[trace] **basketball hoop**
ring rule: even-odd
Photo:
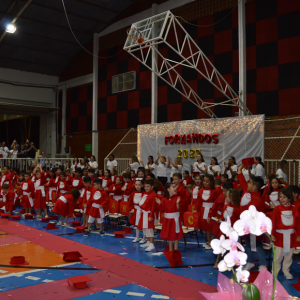
[[[138,30],[133,28],[129,28],[127,31],[127,35],[131,38],[137,40],[137,41],[139,44],[144,42],[144,39],[142,37],[142,33]],[[136,31],[140,36],[139,37],[135,37],[129,34],[130,30]]]

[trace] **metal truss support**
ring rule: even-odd
[[[169,11],[133,24],[125,44],[124,49],[138,60],[159,77],[176,90],[183,96],[194,104],[211,118],[217,117],[211,108],[217,105],[226,105],[235,106],[246,115],[251,115],[251,113],[241,100],[236,92],[231,87],[210,61],[173,14]],[[203,100],[200,96],[202,91],[200,89],[197,94],[190,85],[183,79],[181,69],[188,68],[193,72],[198,73],[198,78],[204,78],[218,90],[224,97],[220,103],[214,103]],[[172,55],[165,56],[161,46],[163,43],[169,47],[168,51],[173,50]],[[138,38],[141,33],[144,40],[142,43],[138,43],[137,39],[133,39],[132,36]],[[175,42],[170,43],[168,37],[170,34]],[[155,62],[150,58],[156,57]]]

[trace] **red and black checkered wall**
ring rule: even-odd
[[[294,0],[258,0],[246,4],[246,35],[247,77],[247,105],[253,114],[263,114],[270,116],[300,113],[300,106],[296,102],[300,94],[300,1]],[[109,58],[99,58],[98,111],[98,130],[105,130],[135,127],[139,124],[151,123],[151,72],[144,66],[122,49],[123,45],[99,52],[99,56]],[[238,78],[238,12],[236,7],[232,13],[228,10],[192,22],[195,26],[185,23],[184,27],[214,65],[237,93],[239,89]],[[166,122],[202,118],[208,117],[195,106],[162,80],[158,79],[158,122]],[[67,95],[67,132],[86,131],[91,130],[92,98],[92,85],[69,89]],[[187,82],[199,95],[202,99],[217,103],[226,100],[216,89],[192,69],[183,67],[179,71]],[[136,89],[128,92],[112,94],[112,76],[130,71],[136,71]],[[212,109],[218,117],[228,117],[235,116],[236,108],[231,106],[217,106]],[[167,58],[176,60],[175,53],[165,46],[160,46],[160,50]],[[174,45],[175,38],[170,35],[169,42]]]

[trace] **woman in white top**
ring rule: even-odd
[[[166,184],[167,180],[167,167],[166,158],[165,156],[161,156],[159,152],[158,153],[158,157],[155,162],[155,163],[157,166],[157,179],[164,185]]]
[[[75,174],[75,170],[79,167],[80,167],[79,160],[76,156],[73,160],[73,163],[71,167],[72,174]]]
[[[249,170],[249,173],[250,177],[257,176],[261,177],[264,181],[265,184],[266,182],[266,177],[265,168],[263,163],[261,157],[255,157],[254,160],[256,164],[256,166],[252,171],[251,173]]]
[[[114,156],[115,155],[111,154],[110,153],[109,160],[107,163],[106,169],[111,170],[113,169],[117,171],[117,167],[118,163],[117,162],[114,158]]]
[[[220,172],[221,174],[221,169],[219,165],[218,161],[216,157],[212,157],[211,160],[211,165],[210,165],[207,167],[206,165],[205,168],[207,172],[207,174],[209,174],[215,176],[215,172],[216,173]]]
[[[89,166],[89,168],[94,170],[95,171],[96,171],[98,167],[98,162],[97,164],[96,159],[94,155],[92,155],[90,159]]]
[[[154,174],[156,165],[155,165],[154,161],[153,156],[149,156],[148,158],[148,162],[147,162],[146,166],[145,166],[143,161],[140,161],[140,163],[144,168],[149,170],[149,172]]]
[[[204,159],[202,155],[203,154],[199,154],[198,156],[197,154],[197,162],[196,162],[192,165],[191,166],[191,173],[194,175],[205,175],[206,173],[206,168],[205,170],[206,163],[205,165]]]
[[[238,168],[237,167],[236,160],[235,162],[235,158],[236,157],[230,156],[228,162],[228,163],[227,165],[225,161],[224,164],[225,168],[224,173],[228,175],[228,179],[231,179],[234,174],[236,173]]]
[[[173,181],[173,174],[178,173],[182,173],[183,166],[182,163],[181,159],[177,157],[176,159],[175,157],[175,161],[174,163],[170,157],[168,157],[168,168],[172,169],[171,170],[171,173],[170,178],[171,176],[171,181]]]
[[[134,170],[137,175],[138,168],[143,167],[143,164],[140,163],[137,157],[138,156],[133,156],[129,162],[129,166],[131,170]]]
[[[81,158],[80,163],[77,164],[77,167],[82,169],[85,168],[85,161],[86,160],[82,159]]]
[[[12,167],[17,167],[17,159],[16,161],[17,157],[18,151],[16,146],[13,146],[13,149],[8,152],[10,152],[10,156],[12,160]]]
[[[280,167],[276,172],[276,176],[279,180],[281,184],[288,185],[289,185],[288,182],[288,178],[286,172],[287,174],[287,168],[288,162],[286,160],[282,160],[280,163]]]

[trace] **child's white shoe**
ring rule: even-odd
[[[147,248],[150,244],[150,243],[148,240],[147,242],[141,245],[140,247],[143,248]]]
[[[146,243],[148,241],[146,239],[142,239],[142,241],[141,239],[139,243],[142,244]]]
[[[149,247],[146,248],[145,251],[148,252],[155,250],[155,247],[153,243],[149,243]]]
[[[59,225],[61,225],[59,226],[63,225],[63,222],[60,221],[56,224]]]
[[[133,243],[139,242],[139,238],[135,238],[132,242]]]
[[[284,272],[284,274],[285,278],[289,280],[293,279],[293,275],[288,271],[286,272]]]
[[[63,226],[67,227],[71,227],[71,225],[67,223],[64,223]]]

